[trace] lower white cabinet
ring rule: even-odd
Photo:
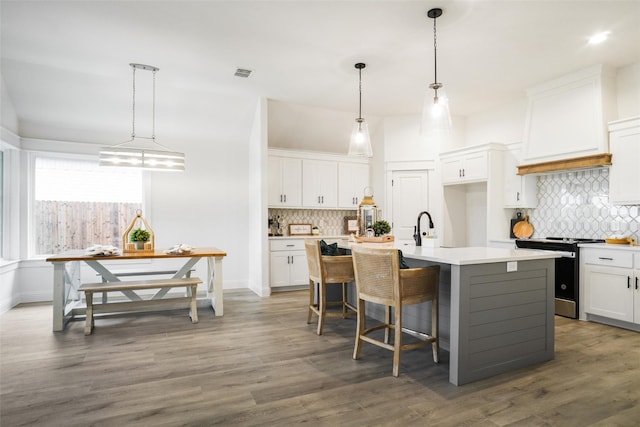
[[[582,260],[582,277],[585,301],[585,313],[636,324],[640,324],[640,252],[595,248],[581,248]]]
[[[308,285],[309,281],[308,268],[303,239],[281,239],[270,241],[270,284],[271,288],[282,288],[290,286],[295,286]]]

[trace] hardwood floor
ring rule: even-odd
[[[3,427],[29,425],[48,426],[151,425],[155,426],[260,425],[294,425],[299,424],[359,426],[383,425],[478,426],[640,426],[640,333],[556,317],[556,359],[538,366],[459,387],[448,384],[447,352],[441,365],[434,365],[429,348],[403,353],[400,378],[391,377],[392,352],[365,344],[360,361],[351,360],[356,319],[327,319],[323,336],[316,336],[314,324],[306,325],[308,294],[302,291],[279,293],[263,300],[247,291],[225,292],[225,316],[216,319],[210,310],[200,309],[200,324],[190,323],[186,310],[127,315],[97,320],[93,336],[84,336],[84,321],[72,322],[63,333],[51,332],[51,304],[21,305],[0,316],[0,423]]]

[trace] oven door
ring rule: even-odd
[[[561,258],[556,258],[555,265],[555,314],[571,318],[577,318],[577,298],[578,296],[576,278],[576,260],[574,256],[568,256],[565,253]]]

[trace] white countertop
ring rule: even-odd
[[[348,239],[348,235],[290,235],[286,235],[284,236],[268,236],[269,241],[270,240],[293,239],[305,239],[309,238],[316,239],[329,239],[333,240],[344,239],[344,240]]]
[[[446,264],[459,265],[467,265],[492,263],[514,261],[522,261],[555,258],[559,257],[559,255],[550,251],[545,251],[525,249],[514,249],[487,247],[462,247],[454,248],[432,247],[417,247],[413,245],[401,242],[381,243],[354,243],[343,240],[339,242],[339,246],[343,248],[349,249],[352,244],[374,247],[392,247],[402,250],[404,258],[429,261]]]

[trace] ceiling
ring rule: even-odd
[[[475,1],[301,1],[212,1],[4,1],[0,2],[1,28],[1,72],[19,121],[21,137],[45,137],[48,129],[58,129],[50,134],[76,141],[85,132],[123,135],[122,128],[130,127],[131,81],[130,61],[160,67],[157,77],[158,104],[166,114],[198,110],[189,124],[234,110],[228,107],[259,96],[289,103],[357,113],[357,61],[368,64],[363,71],[363,115],[384,116],[418,113],[422,108],[425,90],[433,80],[433,21],[425,16],[428,9],[439,6],[445,11],[438,21],[438,78],[446,87],[453,115],[466,116],[523,98],[526,88],[600,62],[619,67],[640,62],[640,1],[543,1]],[[598,31],[610,31],[610,38],[603,45],[586,45],[587,38]],[[247,80],[233,76],[237,66],[255,71]]]

